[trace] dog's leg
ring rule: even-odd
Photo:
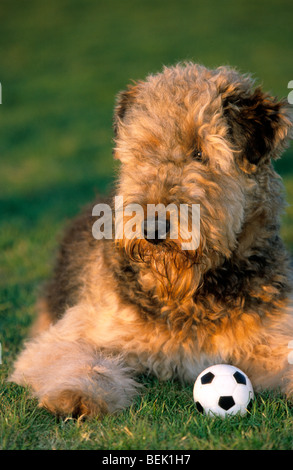
[[[9,380],[31,388],[34,396],[38,398],[40,405],[59,415],[83,415],[98,416],[108,413],[113,413],[129,405],[139,386],[132,377],[132,371],[125,363],[122,355],[117,354],[113,348],[103,348],[87,337],[84,330],[84,319],[78,315],[78,307],[75,307],[68,315],[37,337],[28,343],[16,362],[14,371]]]
[[[291,350],[293,338],[293,306],[289,304],[285,306],[277,313],[269,318],[264,318],[262,322],[246,313],[238,323],[236,329],[234,325],[231,329],[227,325],[216,335],[215,335],[210,343],[214,346],[212,351],[215,357],[220,357],[219,362],[223,362],[237,366],[247,374],[253,385],[255,391],[259,391],[267,389],[274,390],[278,390],[287,395],[293,398],[293,348]]]
[[[278,390],[287,395],[288,397],[293,398],[293,356],[291,347],[293,338],[293,311],[288,307],[287,311],[280,313],[280,317],[273,318],[265,325],[263,324],[256,335],[251,334],[251,337],[239,344],[240,348],[230,352],[230,357],[237,358],[235,365],[247,373],[256,391],[265,389]]]

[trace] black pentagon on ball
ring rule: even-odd
[[[238,371],[236,371],[233,375],[235,379],[238,384],[242,384],[246,385],[246,378],[243,374]]]
[[[235,405],[235,402],[232,396],[221,396],[219,399],[218,404],[221,408],[227,411],[228,410]]]
[[[207,384],[211,383],[214,377],[215,377],[213,373],[209,372],[207,373],[201,377],[201,383],[203,384]]]
[[[197,409],[201,414],[202,412],[203,414],[204,410],[201,404],[199,404],[201,403],[197,401],[195,404]]]

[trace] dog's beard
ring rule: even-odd
[[[202,282],[202,276],[209,264],[209,258],[205,256],[204,244],[202,241],[196,251],[182,250],[180,241],[169,240],[165,240],[157,245],[151,243],[144,239],[132,238],[134,239],[127,239],[119,240],[120,249],[123,249],[127,257],[139,267],[139,280],[144,290],[149,291],[161,301],[168,302],[173,301],[180,302],[192,297]]]

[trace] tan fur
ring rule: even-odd
[[[155,245],[146,239],[94,240],[91,230],[94,221],[88,208],[66,231],[53,277],[40,301],[40,316],[34,327],[34,338],[28,341],[17,360],[10,380],[29,386],[41,405],[58,414],[84,414],[93,416],[116,412],[130,404],[139,387],[134,375],[151,372],[164,381],[173,377],[192,382],[206,366],[217,363],[231,363],[241,368],[249,375],[255,388],[279,388],[290,396],[293,392],[293,370],[288,361],[288,342],[293,339],[292,279],[289,256],[279,236],[280,214],[284,205],[282,184],[270,161],[279,156],[289,139],[292,126],[286,104],[267,95],[255,87],[251,78],[227,67],[211,70],[191,63],[165,68],[162,72],[132,86],[118,96],[114,119],[116,136],[115,157],[122,162],[115,195],[123,196],[124,204],[137,203],[146,208],[147,204],[200,204],[201,215],[200,244],[197,250],[182,251],[182,237]],[[202,156],[201,162],[195,159],[199,149]]]

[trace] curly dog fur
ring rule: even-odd
[[[165,68],[162,72],[132,85],[118,95],[114,118],[115,144],[114,155],[121,163],[115,194],[123,197],[124,204],[136,203],[144,207],[148,204],[200,204],[200,244],[197,250],[181,250],[181,238],[154,244],[145,239],[95,240],[92,234],[93,219],[90,208],[75,220],[65,235],[57,261],[54,275],[39,303],[39,316],[34,327],[34,337],[29,339],[17,360],[10,380],[29,387],[41,405],[58,414],[82,414],[94,416],[115,412],[129,405],[140,388],[134,377],[141,373],[152,373],[165,380],[173,377],[192,382],[203,368],[216,363],[231,363],[247,373],[256,389],[279,388],[289,396],[293,394],[293,370],[288,361],[288,342],[293,339],[292,277],[289,256],[280,237],[280,215],[284,207],[282,180],[273,169],[272,160],[280,156],[290,138],[292,124],[287,104],[264,93],[248,75],[243,75],[228,66],[211,70],[199,65],[188,63]]]

